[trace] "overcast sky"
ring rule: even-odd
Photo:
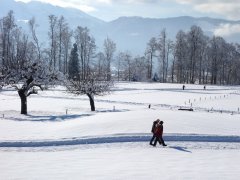
[[[91,15],[101,19],[107,21],[113,20],[121,16],[136,16],[156,18],[161,18],[181,16],[189,16],[200,17],[207,16],[216,18],[220,18],[232,20],[240,20],[240,0],[50,0],[36,0],[39,1],[45,2],[64,7],[70,7],[77,8]],[[28,2],[33,0],[16,0],[19,1]]]

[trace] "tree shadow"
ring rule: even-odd
[[[83,114],[77,115],[79,114],[71,115],[45,115],[41,116],[35,115],[28,115],[30,114],[27,115],[25,116],[29,118],[24,119],[26,118],[22,118],[16,117],[8,118],[9,120],[18,121],[23,121],[40,122],[48,122],[46,121],[57,122],[62,121],[71,120],[84,117],[89,116],[91,116],[91,114]]]
[[[175,149],[183,152],[192,153],[192,152],[183,147],[179,146],[169,146],[169,148]]]

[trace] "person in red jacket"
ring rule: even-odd
[[[162,136],[163,134],[163,121],[160,121],[156,126],[154,133],[155,137],[156,137],[154,142],[153,146],[157,146],[156,145],[158,141],[160,145],[161,143],[163,146],[167,146],[164,141]]]
[[[154,141],[156,137],[154,133],[155,131],[156,125],[161,121],[158,119],[154,121],[152,127],[151,131],[153,134],[152,138],[151,139],[149,144],[152,145],[153,145],[153,141]]]

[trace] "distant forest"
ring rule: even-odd
[[[2,86],[8,77],[8,83],[11,81],[17,82],[15,78],[9,78],[9,72],[15,72],[14,77],[18,77],[20,83],[21,76],[26,76],[23,72],[29,72],[29,68],[37,68],[36,63],[40,62],[50,72],[54,72],[74,81],[83,81],[96,79],[103,82],[112,81],[152,81],[164,83],[180,83],[203,84],[236,85],[240,85],[240,45],[227,42],[222,37],[216,36],[210,37],[204,34],[203,30],[197,26],[192,26],[187,32],[179,31],[176,36],[175,40],[170,40],[167,36],[167,29],[162,29],[157,37],[152,37],[146,45],[146,50],[140,55],[134,57],[130,51],[120,52],[117,51],[117,44],[107,36],[101,48],[102,52],[97,52],[94,36],[92,36],[88,28],[79,26],[75,29],[71,29],[63,16],[59,17],[53,15],[49,15],[48,39],[48,43],[47,47],[43,47],[36,31],[38,27],[34,17],[28,21],[29,29],[28,33],[21,28],[17,26],[13,11],[11,11],[4,17],[0,18],[0,79]],[[50,80],[53,82],[54,78]]]

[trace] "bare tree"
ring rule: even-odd
[[[97,61],[95,65],[95,72],[97,72],[98,76],[104,77],[104,80],[107,75],[105,74],[107,74],[106,70],[105,66],[106,68],[106,60],[104,54],[101,52],[99,52],[96,57],[97,59]]]
[[[14,33],[16,27],[15,20],[13,13],[13,11],[9,11],[7,15],[8,16],[3,17],[0,22],[0,26],[1,44],[1,56],[2,66],[5,67],[10,66],[12,63],[12,58],[11,51],[13,47],[12,47],[14,43],[13,37]],[[2,69],[2,73],[4,73],[4,69]]]
[[[134,58],[132,64],[133,62],[134,66],[132,66],[132,80],[135,81],[146,81],[147,77],[147,62],[145,57],[140,57],[138,56]]]
[[[220,47],[223,42],[223,39],[220,37],[216,37],[214,36],[210,41],[210,49],[209,53],[211,61],[211,84],[217,84],[217,80],[219,68],[220,60],[222,58],[221,55],[221,47]]]
[[[37,49],[38,55],[38,59],[41,59],[41,51],[38,38],[37,37],[36,33],[36,29],[38,25],[37,25],[34,16],[33,18],[29,20],[29,25],[33,40],[34,43]]]
[[[163,29],[160,34],[158,45],[159,57],[160,70],[159,73],[163,75],[161,75],[162,79],[162,82],[165,82],[166,81],[166,77],[164,76],[166,76],[165,72],[166,64],[166,42],[167,40],[166,29]]]
[[[147,70],[148,68],[147,77],[148,79],[152,79],[153,71],[153,58],[156,57],[157,43],[157,41],[155,37],[154,37],[152,38],[151,38],[147,45],[147,47],[145,53],[147,57]]]
[[[67,23],[66,22],[65,18],[62,16],[58,19],[57,24],[57,35],[58,57],[58,65],[59,71],[64,72],[65,67],[64,66],[64,59],[63,61],[65,54],[64,56],[64,51],[67,51],[68,54],[70,43],[70,39],[68,38],[72,36],[70,35],[69,31],[69,28]],[[67,47],[68,49],[66,49]]]
[[[203,32],[201,28],[197,26],[192,26],[191,29],[187,35],[188,37],[188,41],[190,56],[189,55],[190,62],[189,66],[190,70],[190,83],[195,83],[197,73],[197,63],[199,59],[200,49],[201,51],[201,45],[203,34]]]
[[[66,74],[67,74],[68,66],[68,59],[71,46],[71,42],[72,32],[67,24],[66,23],[63,29],[62,36],[62,45],[63,61],[63,73]]]
[[[122,65],[125,78],[123,79],[130,81],[132,80],[133,70],[132,66],[133,66],[132,60],[132,56],[131,56],[130,52],[127,51],[123,53],[122,56]]]
[[[90,74],[90,62],[95,54],[96,45],[95,44],[95,40],[94,38],[90,36],[89,29],[85,27],[85,28],[78,26],[76,30],[75,31],[75,40],[78,47],[80,63],[80,79],[84,80],[87,79]]]
[[[57,26],[57,17],[54,15],[49,15],[49,20],[50,28],[49,32],[50,44],[50,68],[54,69],[54,70],[56,69],[57,53],[57,32],[56,34]]]
[[[169,59],[171,54],[172,54],[174,47],[173,41],[172,41],[168,39],[167,41],[166,50],[166,58],[165,73],[165,78],[166,78],[165,82],[167,82],[168,73],[169,67]]]
[[[106,38],[108,39],[105,39],[104,44],[104,52],[107,64],[107,70],[106,68],[107,74],[107,79],[108,81],[111,80],[111,63],[113,59],[114,53],[116,50],[116,45],[110,38]]]
[[[123,80],[123,76],[124,66],[123,60],[125,55],[125,53],[121,52],[119,52],[116,58],[116,65],[115,65],[117,69],[117,80],[120,81],[120,79]]]

